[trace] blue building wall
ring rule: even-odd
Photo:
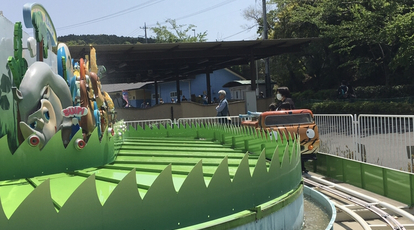
[[[242,79],[237,75],[236,75],[231,72],[224,69],[219,69],[210,74],[210,78],[211,92],[212,102],[215,97],[218,98],[218,91],[222,89],[226,91],[227,95],[227,99],[231,99],[230,96],[231,94],[229,88],[223,88],[222,86],[230,81]],[[187,99],[187,100],[191,100],[191,94],[193,94],[197,97],[200,95],[204,96],[204,92],[207,96],[206,74],[199,74],[194,79],[180,80],[180,89],[182,93]],[[176,96],[171,97],[171,92],[176,92],[176,84],[175,80],[170,82],[164,82],[158,83],[158,92],[165,103],[171,103],[171,99],[174,98],[176,101]],[[153,83],[150,87],[152,98],[151,105],[155,105],[155,99],[153,96],[155,93],[155,88]],[[180,98],[181,100],[182,96],[181,94]]]
[[[226,91],[227,95],[227,99],[231,99],[230,96],[230,90],[227,88],[223,88],[222,86],[230,81],[236,80],[240,80],[240,77],[224,69],[219,69],[221,70],[217,70],[210,74],[211,95],[213,100],[214,97],[218,98],[218,91],[222,89]],[[205,74],[201,75],[197,75],[195,79],[193,80],[192,85],[192,92],[197,95],[203,95],[203,92],[207,90],[206,82],[206,78]]]
[[[171,99],[177,100],[177,96],[171,96],[171,92],[176,92],[176,81],[172,81],[170,82],[166,82],[158,83],[158,88],[159,98],[163,99],[164,103],[171,103]],[[180,89],[182,93],[180,97],[181,100],[183,94],[189,101],[191,95],[189,91],[189,81],[187,80],[183,80],[181,81],[180,82]],[[155,100],[154,96],[155,92],[155,86],[153,83],[151,86],[151,91],[152,103],[150,104],[154,105],[155,104]]]

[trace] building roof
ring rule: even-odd
[[[154,82],[140,82],[138,83],[129,83],[111,84],[102,84],[102,90],[108,93],[115,92],[119,92],[123,90],[129,90],[142,88],[144,86],[148,84],[152,84]]]
[[[165,81],[188,78],[197,74],[205,73],[235,65],[240,65],[247,64],[251,61],[290,52],[296,52],[300,51],[302,45],[308,43],[318,38],[299,38],[295,39],[259,40],[222,42],[184,43],[159,43],[127,45],[94,45],[97,55],[97,61],[98,65],[104,65],[107,71],[106,77],[101,80],[103,84],[108,83],[131,83],[161,80]],[[69,46],[71,55],[76,61],[90,54],[90,45],[81,45],[79,46]]]
[[[236,80],[228,82],[221,87],[224,87],[228,88],[235,87],[245,85],[251,85],[251,80]],[[264,85],[265,84],[265,80],[259,79],[261,80],[256,80],[255,83],[260,85]],[[276,84],[276,82],[271,82],[271,84]]]

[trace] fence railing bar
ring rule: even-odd
[[[363,114],[359,115],[333,114],[315,114],[315,121],[318,126],[321,143],[321,151],[331,154],[340,155],[360,161],[367,161],[371,163],[389,167],[399,170],[414,172],[413,162],[414,146],[414,115],[375,115]]]

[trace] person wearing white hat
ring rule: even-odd
[[[226,92],[223,90],[221,90],[218,92],[220,101],[218,106],[216,107],[217,115],[218,116],[229,116],[229,110],[228,101],[226,99]],[[225,119],[221,119],[218,121],[222,122],[225,122]]]

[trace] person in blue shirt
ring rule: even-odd
[[[217,114],[217,116],[228,116],[230,115],[229,110],[228,101],[227,103],[226,96],[226,92],[223,90],[221,90],[218,92],[219,96],[219,100],[220,100],[219,104],[216,108]],[[221,123],[226,121],[225,117],[224,119],[220,119],[219,122],[221,122]]]

